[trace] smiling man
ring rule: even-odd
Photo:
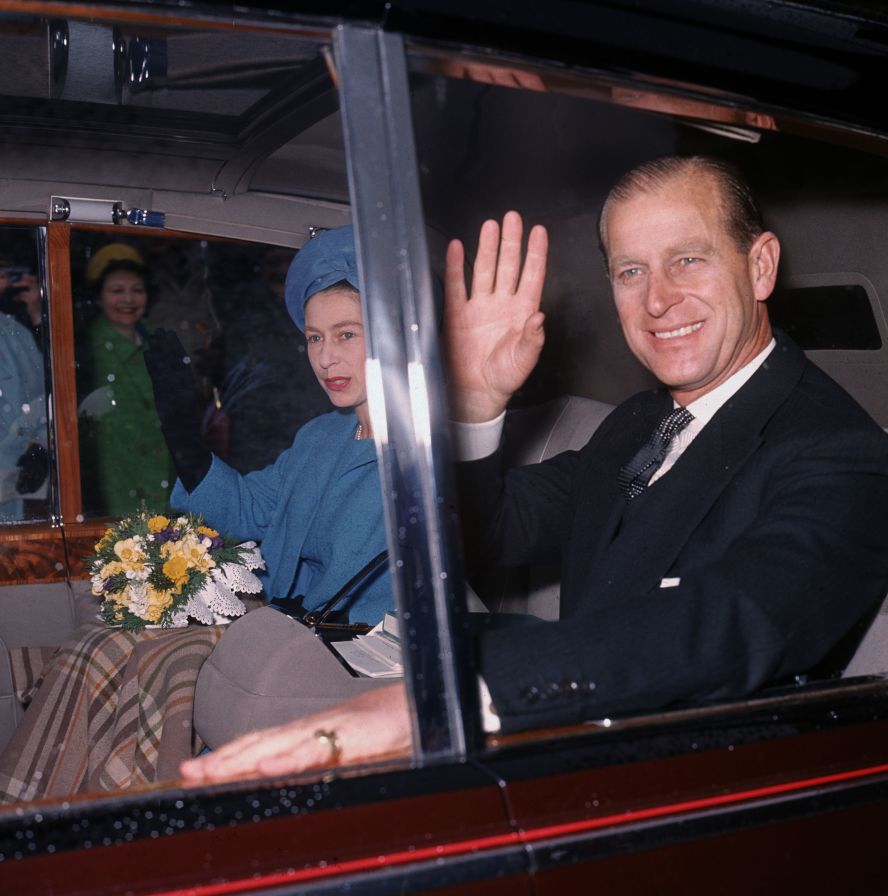
[[[773,290],[779,256],[779,244],[773,233],[764,231],[750,196],[725,168],[700,166],[698,175],[680,175],[681,163],[662,161],[630,175],[611,194],[601,219],[601,235],[616,304],[628,345],[637,358],[669,388],[675,401],[685,406],[725,382],[769,345],[772,335],[764,302]]]
[[[480,239],[471,296],[460,290],[462,250],[451,247],[450,340],[454,411],[460,426],[462,496],[468,553],[484,564],[561,563],[560,621],[487,632],[479,641],[479,666],[504,729],[566,722],[744,695],[815,667],[880,599],[888,585],[888,438],[856,403],[769,324],[766,301],[774,288],[780,252],[777,236],[765,230],[749,188],[733,167],[709,157],[671,157],[650,162],[627,174],[610,192],[600,218],[600,239],[623,332],[632,351],[666,388],[634,396],[613,411],[583,450],[504,474],[497,448],[505,402],[535,365],[544,334],[534,284],[545,255],[545,233],[533,230],[519,280],[521,221],[513,212],[504,219],[499,249],[492,221]]]

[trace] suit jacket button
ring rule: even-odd
[[[521,691],[521,695],[524,701],[529,704],[533,704],[539,701],[541,695],[539,689],[532,685],[526,687]]]
[[[574,680],[564,680],[561,686],[562,694],[570,696],[574,695],[579,692],[580,687],[579,683]]]

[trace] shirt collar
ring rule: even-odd
[[[764,349],[742,368],[714,389],[687,405],[687,410],[693,414],[695,420],[701,426],[709,422],[719,409],[748,381],[764,362],[777,344],[773,337]]]

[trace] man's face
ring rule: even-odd
[[[685,405],[718,386],[760,352],[770,342],[771,330],[763,303],[773,288],[780,246],[772,233],[761,234],[747,253],[741,250],[724,225],[719,189],[710,174],[700,173],[672,178],[651,192],[639,192],[612,205],[607,218],[607,250],[614,297],[624,334],[632,353],[668,387],[674,398]]]

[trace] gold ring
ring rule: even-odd
[[[330,750],[329,761],[332,764],[337,764],[341,753],[341,745],[335,730],[317,729],[313,735],[316,739],[328,745]]]

